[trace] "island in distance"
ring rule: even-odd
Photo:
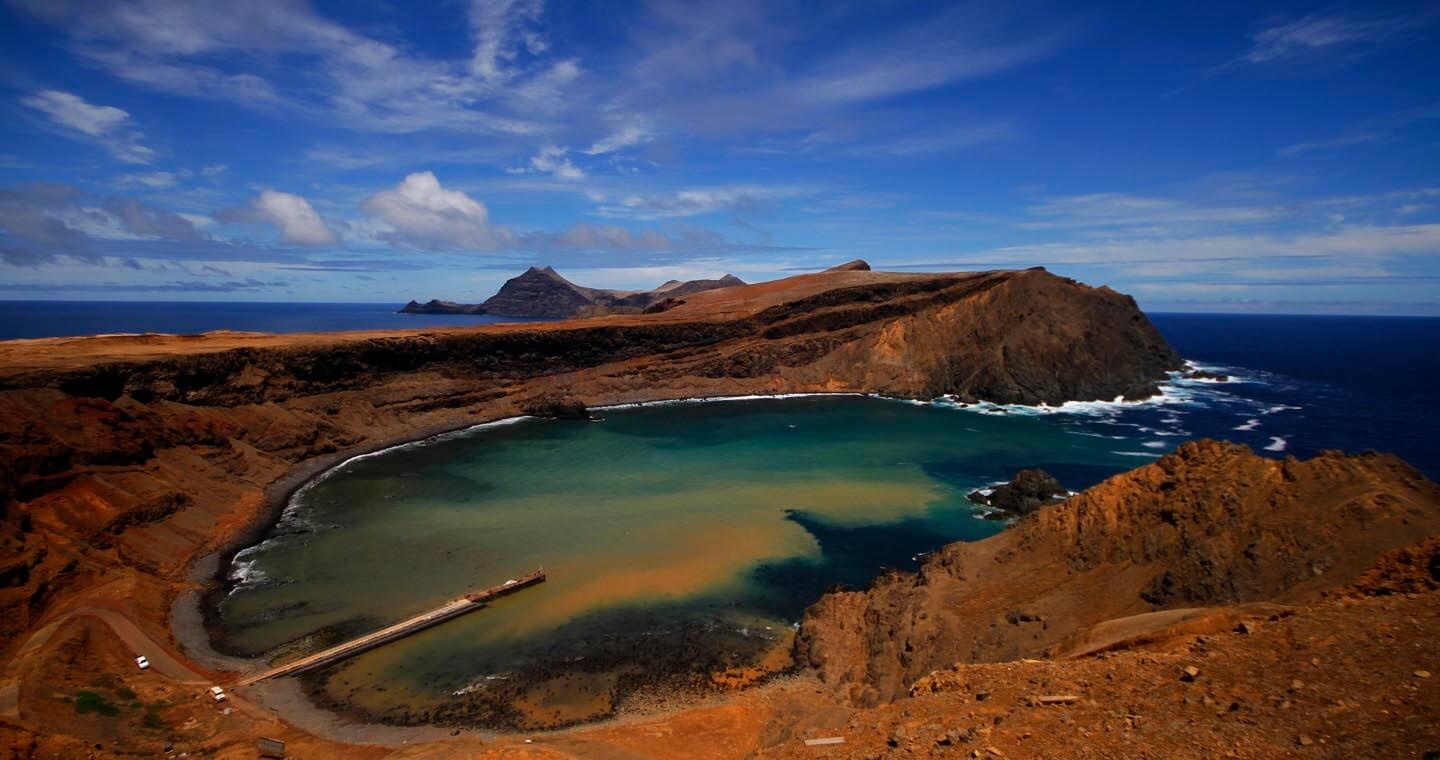
[[[703,279],[684,281],[671,280],[649,291],[627,291],[591,288],[572,283],[549,266],[533,267],[504,283],[496,294],[480,304],[463,304],[449,301],[431,300],[423,304],[412,300],[400,309],[400,313],[425,314],[485,314],[515,317],[561,318],[611,314],[659,312],[680,304],[683,296],[704,291],[747,284],[729,273],[717,279]]]

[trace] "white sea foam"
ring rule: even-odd
[[[269,579],[257,566],[257,561],[254,557],[269,540],[242,550],[235,555],[226,577],[235,584],[235,588],[255,586]]]
[[[1240,384],[1250,383],[1255,384],[1264,384],[1263,380],[1255,376],[1244,374],[1235,368],[1228,366],[1202,363],[1191,360],[1185,360],[1185,369],[1177,379],[1181,382],[1199,384],[1217,385]],[[1206,378],[1184,377],[1185,372],[1207,372],[1225,375],[1229,380],[1221,380]]]
[[[1278,452],[1286,450],[1288,443],[1287,438],[1277,436],[1271,438],[1271,443],[1263,448],[1266,450]]]
[[[1238,431],[1250,431],[1254,430],[1260,426],[1260,420],[1252,418],[1247,420],[1244,424],[1237,426],[1231,429]]]
[[[1142,444],[1144,447],[1162,449],[1169,445],[1162,441],[1150,441]]]
[[[966,403],[952,397],[943,397],[927,403],[937,406],[990,415],[1033,416],[1056,415],[1074,415],[1094,417],[1105,417],[1126,410],[1192,402],[1196,395],[1190,390],[1166,383],[1159,386],[1160,393],[1149,398],[1133,401],[1118,397],[1109,401],[1067,401],[1057,405],[1042,404],[1036,405],[1002,404],[986,401]]]
[[[735,395],[731,396],[691,397],[644,402],[633,402],[592,407],[592,410],[613,410],[700,403],[776,400],[812,397],[866,397],[918,406],[933,406],[990,415],[1036,416],[1061,414],[1094,417],[1105,417],[1133,409],[1190,405],[1213,400],[1235,401],[1207,386],[1218,385],[1213,382],[1199,382],[1185,378],[1183,371],[1167,372],[1168,379],[1158,385],[1159,394],[1139,400],[1127,400],[1120,395],[1111,400],[1069,401],[1054,405],[1044,402],[1035,405],[1003,404],[987,401],[968,403],[951,396],[944,396],[931,400],[912,399],[850,391]],[[1187,362],[1187,369],[1233,372],[1231,368]],[[1179,424],[1180,420],[1172,415],[1185,413],[1171,409],[1171,416],[1161,420],[1166,424]],[[1185,435],[1184,431],[1174,434]]]

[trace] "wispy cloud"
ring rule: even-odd
[[[1065,39],[1065,34],[1042,28],[1021,28],[997,8],[983,8],[976,4],[961,4],[930,18],[921,19],[887,38],[868,40],[820,61],[811,71],[793,84],[793,93],[802,102],[825,103],[847,103],[877,100],[995,75],[1055,54]]]
[[[654,135],[647,123],[640,121],[633,121],[624,125],[614,132],[595,142],[583,152],[592,156],[608,154],[648,142],[653,139]]]
[[[125,174],[115,177],[115,184],[127,187],[141,187],[153,189],[163,189],[176,186],[180,182],[180,178],[176,173],[167,171],[159,171],[155,172]]]
[[[132,198],[114,197],[103,199],[90,198],[80,189],[70,185],[35,183],[0,189],[0,229],[8,234],[0,238],[0,259],[14,266],[40,266],[64,257],[93,264],[103,261],[92,245],[95,240],[159,240],[192,243],[204,240],[191,221],[175,213],[145,204]]]
[[[143,136],[134,126],[130,114],[124,110],[113,106],[95,105],[74,94],[56,90],[44,90],[21,99],[22,103],[46,116],[52,123],[64,129],[70,136],[88,140],[103,146],[114,158],[129,163],[148,164],[154,157],[154,150],[142,144]]]
[[[1007,123],[953,127],[944,129],[885,135],[877,139],[873,138],[852,145],[842,151],[846,156],[880,156],[906,158],[921,156],[927,156],[971,149],[1013,139],[1016,133]]]
[[[552,145],[542,147],[535,155],[531,157],[527,166],[510,168],[508,172],[518,174],[533,173],[549,175],[561,180],[579,180],[585,178],[585,172],[576,166],[568,156],[568,149]]]
[[[631,41],[639,56],[626,73],[623,89],[612,98],[627,113],[658,113],[701,134],[720,134],[752,129],[815,129],[829,127],[867,107],[910,94],[996,76],[1053,55],[1061,49],[1069,37],[1056,16],[1026,13],[1024,3],[1003,7],[978,3],[957,4],[939,12],[907,14],[905,23],[869,29],[863,35],[837,36],[829,33],[851,21],[862,6],[831,4],[819,11],[812,5],[731,1],[697,4],[678,0],[654,0],[647,17],[633,28]],[[797,55],[794,51],[819,49],[820,55]]]
[[[760,186],[740,185],[686,189],[668,192],[626,196],[613,203],[604,203],[595,211],[599,216],[645,220],[696,216],[718,212],[765,212],[781,200],[808,194],[814,192],[808,188],[796,186]]]
[[[1112,234],[1154,234],[1156,230],[1174,231],[1178,227],[1224,224],[1228,225],[1251,224],[1273,220],[1282,214],[1281,209],[1261,205],[1239,206],[1211,206],[1194,204],[1172,199],[1141,196],[1122,193],[1097,193],[1048,199],[1028,208],[1029,219],[1018,224],[1022,228],[1031,230],[1105,228]]]
[[[1370,132],[1320,140],[1302,142],[1283,147],[1278,152],[1279,156],[1285,158],[1293,158],[1316,153],[1327,153],[1354,146],[1374,143],[1383,140],[1385,136],[1380,133]]]
[[[358,130],[398,133],[435,129],[512,134],[528,133],[539,128],[526,114],[535,112],[544,98],[556,98],[581,72],[573,60],[548,60],[542,55],[548,47],[533,24],[543,7],[539,2],[474,1],[470,7],[475,48],[467,60],[438,60],[421,57],[349,29],[317,14],[308,4],[283,0],[251,0],[240,13],[228,4],[187,0],[104,0],[94,3],[58,3],[24,0],[18,5],[69,32],[78,55],[125,80],[166,92],[230,102],[249,107],[284,110]],[[284,55],[306,59],[305,69],[319,76],[289,76]]]
[[[1254,64],[1270,63],[1330,50],[1344,49],[1359,45],[1371,45],[1380,43],[1412,31],[1432,22],[1434,18],[1432,14],[1375,16],[1311,14],[1297,20],[1268,27],[1254,36],[1252,48],[1242,57],[1243,61]]]
[[[26,293],[44,292],[80,294],[100,293],[115,294],[123,293],[164,294],[260,292],[287,287],[290,283],[277,280],[263,280],[256,278],[248,278],[244,280],[231,280],[218,282],[203,280],[175,280],[157,283],[121,283],[117,282],[0,284],[0,291]]]

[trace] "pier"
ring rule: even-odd
[[[483,608],[492,600],[514,593],[545,581],[547,577],[542,569],[482,590],[453,599],[441,606],[335,646],[246,677],[236,682],[235,686],[247,686],[269,679],[296,674],[345,659],[398,639],[408,636],[464,614]]]

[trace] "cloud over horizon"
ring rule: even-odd
[[[0,124],[0,278],[37,284],[119,272],[138,294],[195,284],[195,294],[382,300],[497,284],[503,273],[550,262],[652,287],[647,274],[665,268],[713,276],[732,270],[751,279],[863,257],[880,267],[1052,265],[1065,274],[1160,300],[1242,292],[1260,302],[1291,302],[1325,290],[1325,302],[1431,303],[1422,286],[1440,271],[1440,83],[1427,73],[1440,67],[1440,13],[1422,1],[1280,13],[1250,8],[1137,7],[1108,3],[1081,10],[1036,1],[818,5],[791,0],[640,0],[596,6],[560,0],[479,0],[415,6],[324,4],[303,0],[0,0],[0,60],[12,74],[0,102],[13,116]]]

